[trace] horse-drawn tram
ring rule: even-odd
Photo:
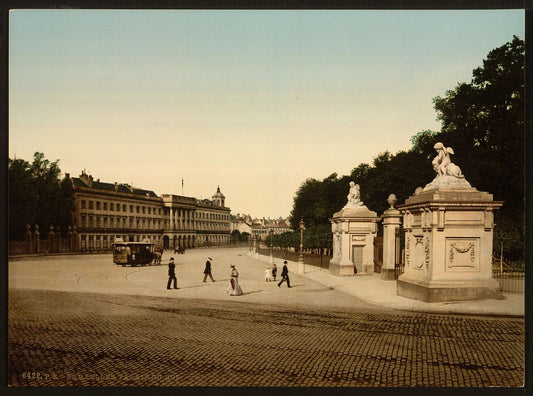
[[[154,259],[155,254],[154,244],[147,240],[140,242],[124,242],[121,238],[117,238],[113,244],[114,249],[113,252],[113,261],[115,264],[124,266],[129,265],[133,266],[151,264]]]

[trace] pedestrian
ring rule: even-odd
[[[167,289],[171,289],[171,284],[173,280],[174,285],[174,289],[178,289],[177,284],[177,279],[175,273],[175,266],[174,259],[175,258],[171,257],[168,266],[168,274],[169,278],[167,284]]]
[[[288,272],[287,261],[284,261],[284,264],[281,275],[282,276],[282,280],[278,283],[278,287],[281,287],[281,285],[285,280],[287,283],[288,288],[291,288],[290,284],[290,280],[288,274]]]
[[[276,281],[277,269],[276,265],[274,262],[272,268],[271,272],[272,274],[272,278],[275,282]]]
[[[243,292],[238,282],[238,278],[239,274],[234,265],[231,265],[230,268],[232,269],[231,272],[230,284],[229,284],[227,292],[229,292],[230,295],[235,296],[241,295],[244,293]]]
[[[208,260],[207,260],[205,265],[203,282],[206,282],[206,280],[208,276],[211,278],[212,282],[216,282],[215,281],[213,278],[211,271],[211,262],[212,258],[208,257]]]
[[[268,266],[265,270],[265,280],[266,282],[270,282],[272,279],[272,273],[270,268]]]

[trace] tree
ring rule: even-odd
[[[246,232],[242,232],[241,234],[241,238],[240,240],[244,242],[248,242],[249,241],[251,236],[250,233]]]
[[[465,175],[471,184],[480,190],[493,192],[495,199],[507,201],[502,211],[517,221],[523,216],[524,208],[523,200],[524,194],[524,80],[525,42],[514,36],[513,40],[500,47],[490,51],[482,66],[474,69],[471,84],[461,83],[454,90],[448,91],[444,97],[435,97],[434,102],[438,117],[442,124],[441,133],[443,143],[455,149],[454,161],[462,168]]]
[[[240,241],[241,237],[241,234],[239,230],[233,230],[230,235],[230,239],[232,242],[236,242]]]
[[[411,138],[412,149],[394,154],[384,152],[375,157],[371,165],[363,163],[354,168],[349,176],[338,177],[335,173],[321,181],[309,178],[301,185],[295,196],[291,215],[294,220],[293,229],[297,231],[299,219],[303,219],[307,228],[308,244],[315,244],[315,226],[329,226],[328,218],[344,206],[350,179],[361,186],[361,198],[368,207],[380,214],[389,207],[386,201],[389,194],[394,193],[400,203],[412,195],[417,187],[423,187],[436,176],[430,163],[435,155],[434,144],[439,141],[456,151],[452,161],[462,168],[467,180],[479,190],[491,192],[496,200],[505,200],[503,208],[496,213],[495,244],[504,241],[504,250],[507,257],[517,257],[523,255],[524,221],[524,69],[525,47],[524,42],[514,35],[512,42],[490,51],[482,66],[474,70],[471,84],[461,83],[454,89],[447,91],[444,97],[437,96],[434,100],[434,106],[442,126],[440,131],[424,130],[417,133]]]
[[[11,240],[23,238],[26,224],[39,224],[42,237],[46,236],[50,227],[60,225],[62,233],[66,232],[67,228],[71,223],[72,210],[74,209],[74,192],[71,180],[66,177],[60,182],[59,177],[61,173],[58,160],[51,162],[45,158],[43,153],[36,152],[32,164],[20,159],[9,160],[8,165],[9,201],[9,236]]]
[[[462,83],[442,97],[435,97],[434,102],[438,117],[442,124],[441,133],[434,138],[455,149],[454,162],[460,166],[468,181],[479,190],[491,192],[496,200],[503,200],[506,204],[496,213],[495,248],[503,241],[505,254],[509,257],[517,257],[523,255],[524,239],[524,88],[525,42],[514,36],[512,41],[491,51],[483,62],[483,66],[474,69],[471,84]]]
[[[36,220],[37,204],[37,196],[33,179],[30,169],[30,165],[27,161],[20,159],[8,159],[8,220],[9,238],[13,240],[20,240],[24,238],[25,228],[26,224],[34,225]]]

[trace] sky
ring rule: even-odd
[[[470,83],[473,69],[481,66],[489,51],[511,41],[514,34],[524,40],[524,10],[375,10],[256,10],[53,10],[12,10],[9,19],[9,157],[32,161],[34,152],[42,152],[49,161],[59,160],[61,170],[75,178],[84,170],[103,182],[125,183],[160,194],[173,194],[210,199],[219,185],[233,214],[244,213],[257,217],[284,218],[290,215],[296,191],[307,178],[321,180],[332,174],[347,175],[361,163],[371,163],[376,156],[387,150],[393,153],[411,148],[410,138],[422,129],[440,130],[432,99],[456,87],[459,82]]]

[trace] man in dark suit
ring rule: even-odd
[[[282,276],[282,280],[278,283],[278,287],[281,287],[281,285],[285,280],[287,283],[288,288],[291,288],[290,284],[290,280],[288,274],[288,272],[287,261],[284,261],[284,263],[281,275]]]
[[[205,268],[204,271],[204,277],[203,282],[207,282],[206,281],[208,275],[211,279],[213,283],[214,282],[216,281],[213,278],[211,271],[211,264],[210,260],[212,260],[212,258],[208,257],[208,259],[206,262]]]
[[[171,289],[171,283],[173,280],[174,285],[174,289],[178,289],[177,284],[177,279],[175,273],[175,268],[174,259],[172,258],[171,257],[168,266],[168,274],[169,278],[167,284],[167,289]]]

